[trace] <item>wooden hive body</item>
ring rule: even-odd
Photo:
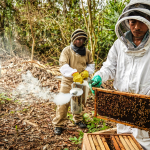
[[[110,134],[104,133],[100,134],[92,133],[84,133],[82,148],[82,150],[143,150],[143,149],[133,136],[130,134]]]

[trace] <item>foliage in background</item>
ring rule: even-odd
[[[75,29],[80,28],[88,32],[89,36],[89,44],[86,46],[94,51],[93,56],[95,60],[97,67],[100,67],[102,62],[104,61],[111,46],[116,39],[115,31],[115,25],[120,14],[125,6],[130,0],[107,0],[106,3],[102,0],[88,0],[88,3],[82,7],[80,0],[58,0],[50,1],[52,0],[47,0],[47,3],[42,3],[41,0],[1,0],[0,3],[0,41],[1,41],[0,48],[2,51],[9,55],[18,55],[24,58],[24,54],[30,53],[34,45],[34,58],[41,60],[45,62],[49,62],[54,65],[58,65],[59,56],[64,47],[70,44],[70,40],[71,34]],[[91,42],[96,42],[94,47]],[[85,18],[87,18],[87,23],[86,25]]]
[[[97,47],[95,51],[95,57],[96,67],[99,68],[104,60],[106,59],[109,49],[110,49],[114,42],[117,38],[116,34],[115,33],[115,25],[117,21],[119,16],[122,12],[122,11],[125,6],[129,1],[130,0],[119,1],[121,0],[107,0],[106,3],[106,5],[103,10],[99,12],[96,18],[98,23],[98,25],[96,27],[95,31],[98,37],[97,43]]]

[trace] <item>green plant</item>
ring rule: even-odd
[[[67,116],[72,123],[74,123],[73,118],[73,114],[72,114],[68,112],[67,115]]]
[[[0,104],[5,104],[5,101],[3,100],[0,101],[2,103]]]
[[[73,143],[77,144],[81,144],[82,143],[83,135],[84,135],[83,131],[79,131],[79,137],[78,138],[74,136],[73,138],[69,138]]]
[[[93,118],[93,119],[87,123],[88,125],[87,124],[88,132],[88,133],[92,133],[98,131],[107,129],[110,127],[106,126],[106,125],[105,121],[101,119],[94,117]],[[103,124],[101,128],[100,126],[100,122],[101,123]]]
[[[16,132],[18,130],[17,125],[15,126]]]
[[[101,119],[95,117],[91,117],[88,113],[86,113],[83,115],[83,119],[84,121],[87,125],[88,131],[86,132],[91,133],[98,131],[107,129],[110,127],[106,126],[106,125],[105,121]],[[73,143],[78,144],[82,143],[82,139],[84,134],[82,131],[79,131],[79,135],[78,139],[77,137],[70,138],[70,139]],[[70,120],[73,121],[73,115],[69,113],[66,115],[68,115]],[[94,112],[93,110],[92,112],[92,116],[93,116]]]
[[[105,130],[109,128],[108,125],[107,127],[105,122],[103,122],[103,127],[99,129],[101,130]]]
[[[18,129],[17,124],[15,127],[17,134],[18,136]]]
[[[6,93],[1,93],[0,95],[0,99],[11,101],[12,99],[6,96]]]
[[[26,108],[23,109],[24,113],[25,112],[29,110]]]
[[[13,102],[18,103],[19,103],[19,100],[16,100]]]
[[[85,122],[86,122],[88,130],[88,133],[90,133],[102,130],[108,129],[110,127],[106,126],[106,125],[105,121],[101,119],[94,117],[92,117],[88,114],[86,112],[83,116],[84,123]],[[91,111],[92,115],[93,116],[94,115],[94,111]],[[102,127],[100,127],[100,124],[102,124]]]
[[[87,123],[90,119],[90,115],[87,113],[86,112],[83,116],[83,121]]]
[[[1,93],[0,96],[1,100],[2,99],[6,97],[5,94],[7,93]]]
[[[15,112],[16,111],[11,111],[10,114],[14,114]]]
[[[99,130],[98,125],[100,121],[100,119],[94,117],[92,120],[93,121],[88,122],[87,129],[88,127],[88,133],[90,133],[95,132]]]
[[[13,99],[6,97],[5,99],[9,101],[11,101]]]

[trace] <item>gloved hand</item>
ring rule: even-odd
[[[93,81],[90,86],[91,91],[95,96],[95,91],[91,89],[93,88],[91,87],[100,87],[102,83],[102,80],[100,76],[98,75],[97,75],[93,77],[92,80]]]
[[[79,82],[81,85],[83,83],[83,79],[81,75],[80,76],[79,72],[76,72],[72,74],[73,78],[74,83],[75,82]]]
[[[90,77],[89,76],[89,74],[87,70],[84,70],[84,71],[80,73],[83,79]]]
[[[92,87],[100,87],[102,83],[102,80],[100,76],[98,75],[97,75],[92,78],[93,83],[92,81]]]

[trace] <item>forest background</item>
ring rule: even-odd
[[[128,4],[129,0],[88,0],[86,1],[82,0],[1,0],[0,3],[0,53],[4,53],[8,55],[15,56],[23,57],[30,56],[32,61],[34,59],[47,63],[49,65],[59,65],[59,58],[60,54],[64,47],[70,45],[71,39],[71,33],[78,28],[85,30],[88,34],[89,40],[87,48],[91,50],[94,60],[96,64],[96,68],[99,68],[104,60],[105,60],[109,50],[113,43],[117,38],[115,34],[115,26],[116,22],[124,7]]]

